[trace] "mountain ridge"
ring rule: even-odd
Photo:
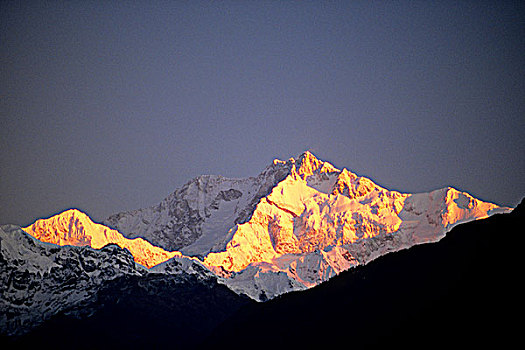
[[[413,194],[390,191],[344,168],[340,171],[328,162],[318,159],[309,151],[285,161],[276,159],[256,177],[233,179],[215,175],[203,175],[193,179],[155,206],[112,215],[103,223],[110,224],[118,230],[91,221],[85,214],[67,211],[48,219],[39,220],[24,230],[41,240],[58,244],[89,245],[97,249],[108,243],[114,243],[131,252],[137,262],[151,269],[173,257],[202,265],[216,275],[219,281],[237,293],[245,294],[256,300],[263,301],[290,291],[311,288],[352,267],[365,264],[382,255],[418,244],[439,241],[455,224],[485,217],[499,211],[505,212],[509,209],[475,199],[467,193],[448,187],[426,193]],[[166,247],[178,247],[178,250],[166,250]],[[83,220],[75,219],[72,213]]]
[[[142,238],[128,239],[118,232],[107,227],[101,224],[94,223],[86,214],[77,209],[70,209],[47,219],[41,219],[29,226],[22,229],[32,236],[42,241],[59,245],[88,246],[99,249],[109,244],[116,244],[122,248],[129,250],[134,257],[136,262],[147,267],[152,267],[170,259],[179,254],[172,252],[168,252],[158,247],[154,246]]]
[[[110,245],[99,250],[84,246],[80,247],[70,246],[60,247],[40,242],[13,225],[0,226],[0,262],[8,260],[8,264],[0,263],[0,267],[12,270],[11,275],[0,271],[0,278],[14,277],[10,283],[0,282],[1,297],[15,297],[18,302],[10,312],[0,311],[0,342],[10,348],[28,348],[46,344],[58,349],[70,349],[72,344],[79,348],[113,348],[118,345],[133,348],[179,346],[202,347],[206,346],[240,348],[256,341],[259,346],[325,346],[346,344],[358,348],[381,348],[402,345],[406,348],[443,348],[453,344],[467,346],[513,346],[519,338],[519,303],[523,289],[519,278],[523,264],[520,257],[524,201],[508,214],[497,214],[488,218],[458,225],[442,240],[434,244],[424,244],[393,254],[387,254],[369,263],[344,272],[315,288],[300,292],[282,294],[262,304],[240,296],[202,274],[202,267],[195,265],[195,273],[187,274],[190,269],[172,260],[162,263],[164,273],[137,266],[129,252],[115,245]],[[5,337],[5,317],[11,317],[10,325],[19,330],[30,325],[31,317],[16,323],[12,311],[20,311],[20,306],[33,311],[34,321],[41,325],[16,337]],[[66,297],[70,292],[79,295],[88,292],[85,273],[96,279],[99,270],[106,276],[87,299]],[[5,238],[21,242],[34,254],[32,258],[18,249],[12,250]],[[62,265],[54,274],[45,274],[45,264],[38,259],[49,259],[50,263]],[[44,283],[37,291],[48,293],[43,298],[29,299],[27,290]],[[37,306],[44,306],[49,299],[51,310],[58,306],[62,311],[55,315],[38,311]],[[128,271],[117,269],[114,263],[119,261]],[[93,259],[97,255],[108,253],[108,257]],[[55,284],[49,285],[45,280],[53,277]],[[78,300],[76,305],[67,305],[70,300]],[[40,276],[31,266],[43,272]]]
[[[523,287],[519,277],[523,268],[521,254],[525,201],[525,197],[512,212],[496,214],[486,218],[457,225],[440,242],[420,245],[392,254],[385,255],[369,263],[344,272],[327,282],[303,292],[283,294],[265,303],[249,304],[240,309],[211,333],[201,346],[226,346],[237,348],[257,335],[253,331],[271,325],[268,336],[258,338],[259,347],[278,345],[282,347],[331,346],[346,345],[362,349],[376,349],[398,346],[410,349],[443,349],[452,345],[474,347],[478,346],[511,347],[519,340],[521,326],[515,319],[520,316]],[[235,343],[225,334],[225,329],[236,329]]]

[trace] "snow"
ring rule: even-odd
[[[4,225],[0,227],[1,242],[0,247],[1,254],[4,258],[10,260],[23,262],[27,270],[32,273],[42,273],[49,272],[51,268],[57,266],[57,264],[47,256],[42,254],[37,250],[32,249],[26,242],[34,238],[21,230],[18,226],[12,225]]]
[[[260,199],[268,194],[274,186],[286,176],[291,162],[270,164],[259,176],[239,179],[233,179],[211,175],[199,176],[171,194],[159,204],[153,207],[115,214],[104,221],[105,225],[116,229],[129,238],[141,237],[158,246],[168,250],[185,250],[188,254],[203,255],[218,244],[225,243],[221,237],[238,223],[242,223],[248,220]],[[228,208],[234,212],[224,213]]]
[[[217,192],[216,197],[221,193],[228,193],[228,191],[239,191],[234,193],[240,193],[239,197],[229,198],[218,200],[213,210],[209,211],[204,220],[201,227],[202,235],[194,242],[180,249],[184,255],[198,255],[202,256],[212,251],[224,249],[225,243],[225,233],[231,233],[235,226],[235,222],[239,214],[239,208],[245,208],[251,199],[251,194],[257,192],[257,188],[253,181],[242,181],[235,179],[229,179],[213,192]],[[236,182],[236,186],[234,187],[232,182]],[[203,206],[207,205],[203,202]]]
[[[287,276],[305,287],[312,287],[351,267],[368,262],[386,253],[408,248],[415,244],[431,242],[441,239],[455,222],[462,222],[484,217],[499,207],[474,199],[469,195],[450,188],[419,194],[405,194],[384,189],[365,177],[360,177],[346,170],[340,171],[332,167],[324,167],[323,162],[312,160],[311,155],[301,158],[309,161],[306,165],[294,161],[290,173],[283,181],[276,185],[270,194],[258,204],[250,221],[238,227],[224,251],[210,254],[203,260],[206,265],[215,267],[220,266],[223,270],[235,272],[230,279],[242,278],[233,284],[239,289],[244,284],[244,288],[252,290],[254,282],[258,291],[264,290],[266,295],[275,293],[270,282],[266,287],[260,277],[266,273],[273,277],[277,271],[284,272]],[[250,275],[259,277],[256,283],[247,278],[244,271],[251,271]]]
[[[93,297],[104,282],[125,275],[141,276],[142,268],[133,262],[133,258],[129,253],[114,245],[107,246],[100,249],[94,249],[90,247],[62,246],[44,243],[30,236],[19,227],[14,225],[2,225],[0,229],[0,261],[4,262],[0,267],[0,330],[2,334],[15,335],[23,333],[29,328],[36,326],[59,312],[89,312],[82,306]]]
[[[141,238],[131,239],[125,238],[122,234],[103,225],[95,223],[84,213],[75,209],[70,209],[47,219],[40,219],[23,230],[39,240],[49,243],[53,243],[62,246],[66,245],[77,246],[89,246],[96,249],[99,249],[109,244],[116,244],[122,248],[129,250],[134,257],[136,262],[150,268],[177,255],[181,256],[181,252],[168,252],[160,248],[153,245]]]
[[[308,151],[297,158],[285,161],[275,160],[259,176],[241,179],[232,179],[209,175],[197,177],[170,195],[156,206],[113,215],[104,222],[111,227],[94,223],[84,214],[77,211],[68,211],[51,218],[38,221],[24,230],[41,240],[62,245],[87,245],[97,249],[109,243],[114,243],[130,251],[137,262],[151,268],[149,273],[174,273],[183,269],[199,274],[210,274],[236,292],[245,294],[257,300],[265,300],[286,292],[313,287],[354,266],[366,263],[382,255],[418,244],[438,241],[456,224],[485,217],[493,213],[510,210],[474,198],[468,194],[449,187],[426,193],[410,194],[386,190],[369,179],[319,160]]]

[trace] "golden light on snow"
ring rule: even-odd
[[[112,242],[130,251],[136,262],[149,268],[175,257],[197,261],[217,274],[228,278],[242,272],[253,278],[261,278],[263,273],[286,276],[306,287],[310,287],[360,263],[364,263],[390,250],[406,248],[416,244],[439,240],[450,227],[460,222],[486,217],[490,211],[499,207],[493,204],[480,201],[467,194],[449,187],[427,193],[409,194],[384,189],[365,177],[360,177],[346,169],[340,170],[306,152],[297,160],[291,159],[286,162],[275,159],[273,167],[290,167],[286,177],[271,189],[270,193],[257,203],[249,220],[241,224],[235,224],[225,232],[215,232],[219,226],[212,226],[215,231],[201,233],[221,237],[229,237],[222,247],[213,246],[215,241],[204,239],[212,245],[198,248],[208,250],[201,260],[176,251],[167,251],[141,238],[129,239],[116,230],[94,222],[85,214],[77,210],[69,210],[48,219],[39,220],[23,230],[41,241],[62,245],[89,246],[97,250]],[[387,247],[366,248],[367,242],[376,237],[394,237],[398,240],[395,246]],[[359,260],[352,254],[360,249],[372,249]]]
[[[94,223],[87,215],[75,209],[71,209],[48,219],[37,220],[34,224],[22,229],[34,237],[44,242],[56,244],[62,246],[66,245],[79,246],[89,246],[95,249],[99,249],[108,244],[116,244],[122,248],[130,251],[136,262],[149,268],[154,266],[181,254],[178,252],[169,252],[159,247],[153,245],[141,238],[129,239],[125,238],[121,233],[116,230],[111,229],[101,224]]]

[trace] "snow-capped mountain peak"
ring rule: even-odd
[[[101,224],[94,223],[86,214],[76,209],[70,209],[47,219],[41,219],[29,226],[24,228],[24,231],[41,241],[56,244],[60,246],[68,245],[75,246],[89,246],[96,249],[100,249],[109,244],[116,244],[122,248],[129,250],[134,257],[136,262],[147,267],[152,267],[177,255],[180,256],[179,252],[168,252],[160,248],[153,245],[142,238],[130,239],[126,238],[116,230],[111,229]]]
[[[509,210],[490,203],[482,202],[463,192],[450,188],[417,194],[402,193],[385,189],[364,176],[359,176],[344,168],[340,171],[328,162],[320,160],[308,151],[297,157],[284,161],[276,159],[256,177],[234,179],[211,175],[199,176],[178,189],[156,206],[112,215],[102,224],[93,223],[88,216],[76,210],[70,210],[48,219],[39,220],[25,230],[37,239],[60,245],[88,245],[96,249],[112,243],[129,250],[137,262],[147,267],[153,267],[174,257],[204,266],[235,292],[245,294],[257,300],[264,300],[289,291],[312,287],[353,266],[364,264],[386,253],[410,247],[415,244],[437,241],[455,224],[484,217],[495,212]]]
[[[295,160],[292,158],[294,166],[292,171],[304,179],[312,175],[317,174],[339,172],[341,172],[328,162],[319,160],[311,152],[307,151],[303,153]]]

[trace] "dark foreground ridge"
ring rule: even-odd
[[[309,345],[331,345],[357,349],[366,348],[441,348],[483,345],[504,348],[513,346],[520,336],[523,304],[523,264],[521,255],[524,227],[525,199],[512,213],[495,215],[489,218],[457,226],[440,242],[415,246],[406,250],[386,255],[364,266],[344,272],[330,281],[307,291],[287,294],[263,304],[248,304],[215,330],[204,344],[242,348],[244,344],[297,348]]]
[[[240,297],[226,287],[212,280],[200,280],[193,275],[174,276],[159,274],[150,274],[146,276],[126,276],[110,282],[98,293],[96,302],[88,306],[95,311],[90,315],[75,316],[59,314],[24,336],[0,338],[0,345],[5,342],[8,347],[0,346],[3,349],[32,349],[47,345],[54,349],[156,349],[162,347],[179,348],[191,346],[202,341],[202,336],[207,334],[229,315],[247,303],[252,301],[247,298]]]

